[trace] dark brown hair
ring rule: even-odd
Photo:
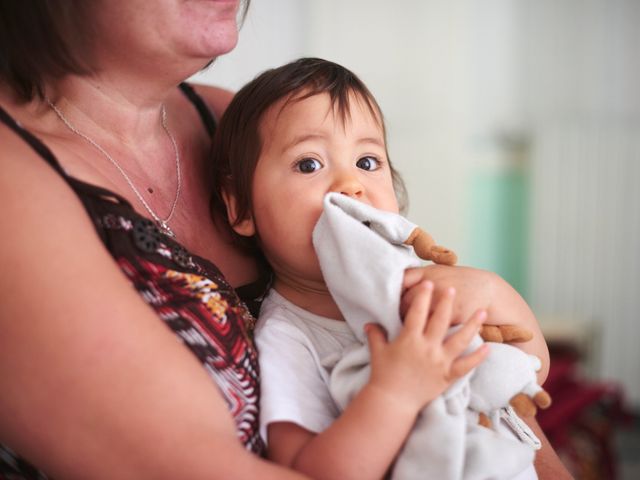
[[[44,85],[48,79],[59,78],[67,74],[87,74],[90,70],[89,66],[82,60],[81,47],[87,44],[91,10],[95,2],[88,0],[19,0],[0,1],[0,80],[7,83],[20,99],[28,102],[37,96],[42,98],[44,94]]]
[[[382,112],[374,97],[365,85],[353,72],[335,63],[317,58],[302,58],[282,66],[265,71],[238,91],[222,117],[214,138],[212,150],[212,164],[214,189],[211,202],[212,215],[217,224],[226,228],[237,243],[253,253],[257,251],[256,239],[248,239],[235,233],[226,221],[226,208],[223,198],[223,192],[232,195],[236,202],[236,223],[248,218],[252,210],[252,183],[262,145],[259,133],[260,124],[267,110],[281,99],[296,101],[328,92],[333,106],[344,121],[349,115],[349,94],[355,94],[365,102],[374,117],[378,118],[386,138]],[[402,209],[406,201],[406,190],[400,175],[389,163],[395,191]]]

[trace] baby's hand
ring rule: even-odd
[[[433,284],[429,281],[424,281],[410,289],[407,293],[408,308],[403,327],[398,336],[388,343],[380,326],[369,324],[366,331],[371,355],[371,377],[368,385],[391,397],[404,408],[416,413],[432,400],[442,393],[456,380],[467,373],[481,362],[488,350],[484,345],[468,355],[461,356],[486,317],[486,311],[480,310],[472,315],[462,328],[447,337],[448,330],[451,323],[455,291],[452,287],[441,297],[432,314],[429,314],[433,291]]]
[[[514,345],[528,353],[537,356],[541,361],[541,368],[537,375],[539,384],[543,384],[548,374],[549,362],[549,353],[540,328],[534,314],[521,296],[503,279],[494,273],[467,267],[452,267],[440,265],[428,265],[406,270],[403,282],[403,288],[410,290],[421,281],[430,280],[436,285],[434,296],[436,302],[445,293],[445,285],[455,286],[457,293],[453,316],[453,323],[458,323],[471,316],[472,312],[482,309],[487,310],[488,317],[487,324],[504,325],[510,324],[530,331],[533,335],[533,339]],[[406,293],[401,300],[401,312],[409,310]]]

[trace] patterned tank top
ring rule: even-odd
[[[207,260],[192,254],[176,241],[160,232],[154,223],[136,213],[129,202],[113,192],[78,180],[66,174],[51,151],[39,140],[16,122],[0,107],[0,120],[22,138],[53,168],[61,175],[82,201],[105,247],[144,301],[154,309],[160,321],[164,322],[197,358],[219,388],[235,421],[238,436],[248,450],[261,454],[264,447],[258,432],[259,378],[257,354],[250,337],[250,332],[255,322],[247,306],[228,283],[217,267]],[[48,478],[13,452],[9,446],[0,445],[0,479]],[[209,109],[189,85],[183,83],[180,88],[197,110],[210,135],[215,131],[215,121]],[[255,285],[244,290],[256,290]]]

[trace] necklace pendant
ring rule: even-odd
[[[176,238],[175,234],[169,226],[168,223],[172,218],[178,204],[180,196],[182,182],[181,178],[180,157],[179,149],[176,140],[170,131],[167,125],[167,119],[166,108],[162,104],[161,115],[161,119],[162,127],[166,133],[172,144],[175,156],[176,172],[177,179],[176,192],[169,214],[165,220],[160,219],[152,209],[136,187],[127,173],[123,168],[103,147],[90,137],[80,131],[71,123],[51,100],[45,97],[46,102],[61,121],[71,132],[85,140],[102,154],[121,174],[140,202],[155,221],[158,229],[164,234],[172,238]],[[148,188],[149,193],[153,193],[153,188]]]
[[[166,235],[172,238],[176,238],[176,236],[172,229],[169,226],[165,221],[158,221],[157,224],[160,230]]]

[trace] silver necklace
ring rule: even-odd
[[[132,181],[128,175],[118,162],[100,145],[90,137],[80,131],[70,122],[50,99],[46,98],[46,102],[59,118],[71,132],[81,137],[95,148],[114,165],[126,181],[136,196],[154,220],[159,229],[168,236],[175,238],[175,234],[168,224],[174,215],[181,191],[181,179],[180,156],[176,140],[170,131],[167,125],[167,119],[166,108],[162,104],[161,115],[162,126],[170,140],[174,149],[176,166],[177,180],[176,194],[169,213],[165,219],[160,218],[152,209]]]

